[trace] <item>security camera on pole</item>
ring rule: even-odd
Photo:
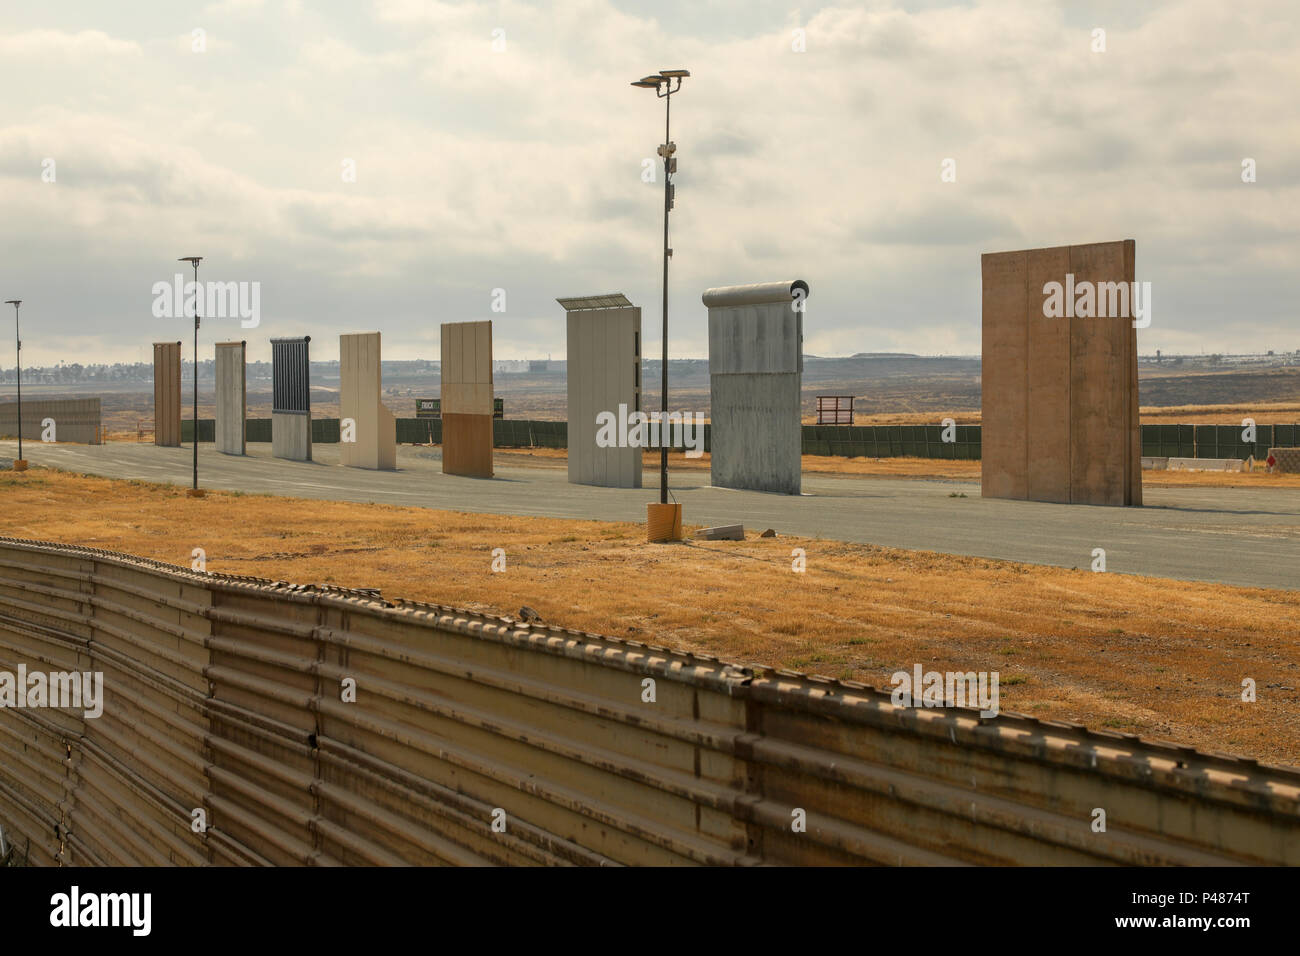
[[[630,84],[636,87],[654,89],[658,97],[665,99],[666,108],[665,129],[665,142],[657,150],[663,160],[665,189],[664,197],[663,290],[662,355],[662,386],[660,436],[660,502],[647,504],[647,537],[650,542],[676,541],[681,539],[682,515],[680,503],[668,503],[668,260],[673,255],[669,243],[669,212],[673,206],[673,188],[671,177],[676,171],[675,146],[670,137],[670,117],[671,95],[680,89],[684,78],[690,75],[687,70],[661,70],[659,74],[647,76]]]
[[[19,308],[21,300],[6,300],[5,304],[12,304],[15,310],[16,362],[17,394],[17,410],[18,454],[13,464],[13,471],[25,471],[29,465],[22,455],[22,416],[21,393],[21,340],[19,326]]]

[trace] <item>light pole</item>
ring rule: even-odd
[[[22,452],[22,419],[21,396],[21,342],[19,322],[19,308],[22,300],[6,300],[5,304],[12,304],[15,308],[16,363],[17,391],[17,420],[18,442],[18,454],[15,463],[15,470],[23,470],[25,463]]]
[[[687,70],[661,70],[659,74],[647,76],[630,84],[636,87],[654,89],[658,97],[665,99],[665,142],[657,150],[663,159],[665,188],[664,201],[663,285],[662,312],[662,383],[660,436],[661,452],[660,475],[660,505],[668,504],[668,440],[664,433],[668,422],[668,260],[673,255],[669,243],[669,212],[673,205],[673,188],[670,177],[676,170],[675,147],[670,138],[670,117],[671,95],[680,89],[684,78],[690,75]]]
[[[182,257],[176,261],[186,261],[192,264],[194,272],[195,298],[194,320],[193,397],[193,484],[190,493],[190,497],[199,497],[198,478],[198,448],[199,436],[197,412],[198,408],[197,393],[198,368],[197,345],[198,330],[200,325],[199,306],[201,298],[201,290],[198,283],[198,266],[204,257],[198,256]]]

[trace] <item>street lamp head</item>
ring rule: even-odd
[[[641,80],[632,82],[631,85],[644,88],[658,89],[659,85],[663,82],[663,78],[656,75],[642,78]]]
[[[203,257],[201,256],[191,256],[189,257],[181,257],[176,261],[185,261],[189,262],[193,265],[197,266],[198,263],[202,261]]]
[[[666,78],[679,78],[689,77],[691,74],[686,70],[661,70],[660,75]]]
[[[17,307],[20,305],[22,300],[6,300],[5,304],[11,304]]]

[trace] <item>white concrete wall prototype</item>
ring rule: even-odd
[[[394,470],[396,466],[395,418],[382,402],[381,337],[380,332],[340,334],[340,411],[341,427],[350,418],[355,424],[352,442],[342,441],[340,445],[340,461],[344,466],[386,470]],[[348,438],[347,432],[342,430],[341,438]]]
[[[217,450],[223,453],[243,456],[246,452],[246,342],[234,342],[216,343],[215,352],[216,395],[215,402],[215,434]]]
[[[640,409],[640,351],[641,311],[639,307],[617,308],[576,310],[567,312],[568,478],[571,483],[623,488],[642,488],[642,449],[634,447],[600,447],[597,443],[597,415],[607,411],[617,418],[622,410],[629,414]]]
[[[709,310],[709,358],[711,397],[710,430],[711,482],[714,486],[795,494],[801,492],[801,397],[803,322],[803,304],[810,290],[802,279],[713,289],[704,292],[703,301]]]

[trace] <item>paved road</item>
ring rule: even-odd
[[[747,529],[773,528],[789,534],[1070,567],[1091,567],[1093,548],[1105,548],[1107,571],[1274,588],[1300,588],[1300,491],[1288,489],[1145,488],[1146,508],[1116,508],[980,499],[978,482],[935,480],[805,476],[802,497],[709,488],[707,471],[677,473],[670,486],[689,524],[743,523]],[[658,472],[647,471],[642,491],[569,485],[564,467],[519,465],[520,455],[499,455],[496,478],[489,480],[442,476],[439,450],[400,446],[396,473],[338,467],[338,445],[316,445],[312,464],[271,459],[269,444],[256,444],[247,458],[224,456],[206,445],[200,448],[200,480],[204,487],[309,498],[384,503],[461,511],[643,522],[646,502],[657,500]],[[24,447],[29,462],[89,474],[190,485],[192,448],[161,448],[146,444],[116,443],[100,446],[31,444]],[[0,455],[13,456],[16,443],[0,441]]]

